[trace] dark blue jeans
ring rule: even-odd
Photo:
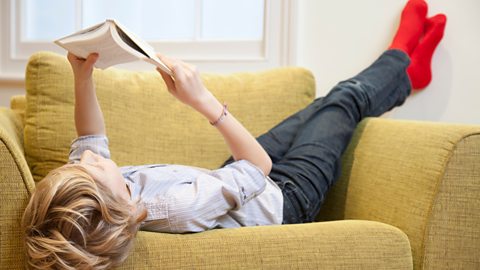
[[[284,198],[284,213],[283,224],[312,222],[317,215],[328,191],[338,178],[340,171],[340,159],[347,146],[358,123],[365,117],[379,116],[393,108],[402,104],[411,92],[411,86],[405,70],[411,62],[406,54],[398,50],[387,50],[373,64],[353,78],[339,83],[326,96],[315,100],[305,108],[284,120],[269,131],[258,138],[259,143],[263,146],[273,161],[273,166],[270,175],[271,179],[276,182],[283,192]]]

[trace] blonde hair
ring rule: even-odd
[[[146,216],[145,210],[139,215],[132,214],[131,208],[126,201],[115,197],[106,188],[96,181],[79,166],[71,166],[67,167],[61,167],[49,173],[43,180],[38,183],[22,218],[22,227],[25,233],[25,249],[29,267],[36,269],[106,269],[118,265],[124,261],[133,245],[135,235],[139,228],[139,224]]]

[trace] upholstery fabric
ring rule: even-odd
[[[5,108],[0,108],[0,189],[1,193],[0,198],[0,238],[1,250],[0,259],[1,257],[0,269],[22,269],[24,265],[23,255],[19,250],[22,245],[22,235],[20,229],[20,223],[23,210],[28,202],[29,196],[34,187],[33,180],[23,156],[23,149],[21,148],[23,139],[21,117],[12,111]]]
[[[426,269],[441,269],[447,267],[451,269],[478,269],[480,265],[480,214],[479,210],[480,202],[480,135],[476,134],[461,139],[452,153],[445,172],[443,182],[439,184],[437,197],[431,211],[431,217],[425,235],[425,258],[422,265]]]
[[[382,223],[367,221],[355,221],[351,220],[294,225],[247,227],[236,229],[226,229],[209,231],[205,233],[182,235],[141,232],[137,237],[135,251],[120,269],[222,269],[412,269],[412,261],[410,249],[406,235],[396,228]]]
[[[456,219],[450,213],[466,211],[449,202],[456,203],[449,198],[440,203],[442,195],[439,191],[447,184],[446,171],[450,169],[447,165],[461,140],[469,136],[479,139],[480,135],[478,126],[457,125],[371,118],[363,122],[356,132],[343,160],[343,169],[341,179],[328,195],[325,205],[320,214],[320,220],[356,219],[374,220],[393,225],[409,235],[416,270],[421,269],[425,259],[425,254],[438,253],[438,239],[427,246],[425,241],[430,237],[435,237],[441,232],[445,238],[454,232],[456,241],[460,247],[464,244],[464,237],[456,234],[466,229],[469,233],[479,232],[480,220],[473,208],[479,209],[478,199],[480,195],[480,183],[470,180],[470,184],[463,179],[455,177],[454,183],[462,180],[460,186],[469,185],[474,187],[470,194],[456,193],[457,201],[468,196],[477,196],[466,200],[465,205],[470,205],[469,214],[474,217]],[[449,232],[432,227],[435,220],[432,210],[439,211],[437,207],[450,207],[455,208],[439,223],[450,229],[458,225],[459,227]],[[462,163],[461,168],[472,179],[478,174],[478,149],[476,155],[461,155],[467,159],[471,159],[470,164]],[[454,254],[464,252],[464,257],[450,258],[459,264],[465,257],[478,262],[478,256],[473,260],[478,251],[458,247]],[[467,229],[464,224],[467,220],[476,229]],[[479,242],[477,235],[470,243],[478,246]],[[447,194],[453,192],[454,188],[448,188]],[[426,269],[438,269],[434,267]]]
[[[22,130],[24,125],[23,119],[24,121],[24,115],[26,107],[26,102],[25,95],[17,95],[11,97],[10,104],[11,109],[17,113],[21,118],[22,122]]]
[[[211,168],[219,166],[228,156],[227,148],[218,132],[202,116],[175,99],[169,94],[159,74],[155,72],[134,72],[112,68],[105,70],[95,70],[94,74],[99,102],[103,111],[113,160],[120,166],[127,165],[158,163],[172,163]],[[44,177],[50,170],[65,163],[71,141],[76,137],[73,119],[73,79],[70,65],[64,56],[43,52],[32,56],[26,72],[27,104],[25,119],[25,140],[26,158],[32,169],[32,174],[37,181]],[[231,113],[237,117],[256,137],[284,118],[300,109],[314,98],[314,79],[309,71],[299,68],[284,68],[254,73],[239,73],[228,75],[203,75],[204,83],[220,101],[227,102]]]

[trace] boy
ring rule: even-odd
[[[41,269],[57,268],[74,269],[104,269],[120,264],[127,257],[138,229],[172,233],[196,232],[217,228],[310,222],[314,220],[327,192],[337,178],[340,157],[349,142],[355,128],[364,117],[380,115],[405,101],[413,88],[424,88],[431,80],[430,63],[434,50],[442,38],[446,20],[443,14],[426,19],[427,5],[423,0],[410,0],[403,11],[400,26],[390,47],[369,67],[353,78],[339,83],[326,97],[317,99],[304,109],[288,118],[256,140],[202,84],[198,71],[191,65],[164,57],[161,59],[173,70],[173,78],[158,69],[171,94],[203,115],[221,133],[234,158],[221,168],[212,171],[188,166],[159,164],[118,168],[110,158],[103,117],[96,98],[92,76],[93,66],[99,55],[92,54],[86,60],[68,54],[75,78],[75,121],[78,137],[72,144],[69,163],[49,173],[38,185],[25,212],[22,223],[26,234],[25,241],[29,267]]]

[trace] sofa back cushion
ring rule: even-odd
[[[210,168],[218,167],[229,155],[222,138],[200,114],[178,101],[169,94],[158,72],[136,72],[111,68],[104,70],[94,70],[94,77],[98,97],[104,116],[112,158],[119,166],[158,163],[175,163]],[[35,180],[40,180],[51,170],[67,162],[70,143],[76,136],[73,113],[74,103],[73,75],[66,57],[47,52],[38,52],[30,58],[26,72],[26,97],[27,103],[25,115],[25,155]],[[258,136],[289,115],[302,108],[313,99],[315,92],[314,77],[306,69],[289,67],[259,72],[228,74],[230,75],[206,74],[202,75],[203,82],[219,100],[227,102],[231,113],[237,117],[254,135]]]

